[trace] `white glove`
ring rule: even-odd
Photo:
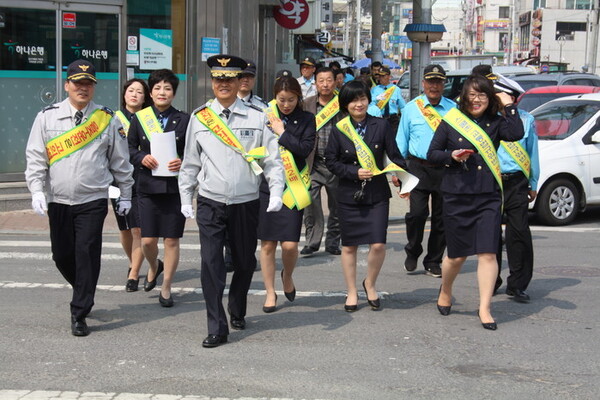
[[[273,196],[275,197],[270,197],[268,206],[266,211],[269,212],[275,212],[279,211],[282,207],[283,203],[282,204],[282,199],[279,197]]]
[[[117,214],[120,216],[126,216],[129,212],[131,210],[132,206],[131,200],[129,200],[119,199],[121,198],[117,199]]]
[[[192,205],[182,205],[181,208],[181,212],[185,217],[186,218],[195,218],[195,214]]]
[[[45,211],[47,211],[47,204],[45,196],[42,192],[37,192],[32,194],[32,207],[36,214],[43,216],[45,215]]]

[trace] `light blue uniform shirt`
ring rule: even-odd
[[[416,103],[416,99],[422,99],[426,107],[431,105],[428,99],[425,95],[421,95],[411,101],[404,107],[396,136],[398,147],[404,158],[408,158],[409,155],[422,159],[427,159],[427,154],[434,132],[424,118]],[[450,109],[456,107],[456,103],[448,98],[442,97],[438,105],[434,106],[435,110],[443,117]]]
[[[382,117],[382,110],[380,110],[377,106],[373,104],[369,104],[367,111],[368,114],[375,117]]]
[[[397,86],[387,104],[389,105],[389,111],[390,115],[399,114],[402,109],[407,105],[403,98],[401,94],[401,89]],[[372,99],[371,104],[376,105],[379,100],[377,97],[381,95],[389,88],[396,85],[392,84],[386,85],[388,86],[378,85],[371,89],[371,95]],[[382,114],[383,116],[383,109]]]
[[[534,117],[524,110],[518,109],[524,127],[525,133],[524,137],[519,142],[527,152],[530,158],[531,163],[530,172],[530,177],[529,181],[531,190],[536,191],[539,178],[540,168],[539,163],[538,140],[537,134],[535,128]],[[498,150],[498,156],[502,173],[513,173],[522,171],[518,164],[516,162],[506,151],[501,145]]]

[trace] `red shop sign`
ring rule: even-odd
[[[63,15],[63,28],[76,28],[76,15],[77,14],[73,13],[64,12]]]
[[[276,21],[282,27],[289,29],[296,29],[302,26],[307,21],[309,14],[309,7],[306,0],[280,0],[280,6],[273,6],[273,14]]]

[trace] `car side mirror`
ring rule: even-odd
[[[594,125],[582,139],[583,143],[587,145],[588,144],[600,144],[600,118],[598,118],[595,123]]]

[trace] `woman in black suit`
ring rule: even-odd
[[[502,200],[500,187],[494,175],[477,149],[470,141],[446,121],[447,115],[436,130],[428,152],[428,161],[447,166],[441,185],[443,196],[443,216],[447,246],[447,255],[442,264],[442,283],[437,303],[438,310],[443,315],[448,315],[451,309],[452,285],[467,256],[476,254],[478,258],[477,272],[479,287],[480,302],[478,314],[484,329],[495,330],[497,326],[491,314],[491,300],[498,271],[496,255],[500,240],[501,208]],[[523,138],[524,130],[517,109],[512,103],[511,97],[505,93],[495,93],[492,85],[489,80],[481,76],[471,76],[466,80],[461,93],[459,111],[464,114],[463,126],[470,122],[474,123],[484,131],[481,137],[487,136],[494,149],[499,148],[500,140],[515,141]],[[492,159],[496,152],[492,150],[490,154]]]
[[[267,295],[263,308],[264,313],[274,312],[276,308],[277,297],[274,289],[275,269],[275,254],[277,243],[281,242],[283,268],[281,274],[285,297],[292,302],[295,298],[296,291],[292,278],[292,274],[298,258],[298,245],[301,231],[304,205],[300,205],[286,204],[277,212],[266,212],[269,201],[269,189],[266,181],[263,176],[260,188],[260,211],[258,233],[258,237],[261,241],[261,252],[260,259],[263,278]],[[274,88],[275,103],[268,114],[271,129],[277,135],[280,148],[291,153],[298,172],[304,171],[306,165],[306,158],[314,147],[316,134],[315,118],[313,114],[302,110],[302,91],[297,79],[290,76],[283,76],[276,81]],[[286,175],[293,166],[284,164]],[[285,193],[290,190],[286,183]],[[310,200],[310,195],[307,188],[306,193]]]
[[[152,135],[159,135],[163,132],[175,131],[176,148],[178,157],[168,163],[168,171],[173,172],[179,171],[184,150],[186,129],[190,118],[189,114],[177,110],[171,106],[176,92],[179,80],[171,70],[163,69],[151,72],[148,82],[153,103],[151,107],[153,123],[163,125],[154,132],[146,132],[151,125],[143,126],[141,116],[147,109],[137,112],[132,121],[128,136],[130,161],[138,171],[137,188],[143,252],[151,267],[144,283],[144,290],[149,291],[154,288],[158,277],[164,269],[164,278],[158,302],[164,307],[172,307],[171,285],[179,260],[179,240],[183,235],[185,218],[180,211],[181,206],[177,176],[164,177],[152,175],[152,171],[158,167],[158,160],[151,154],[150,143]],[[158,237],[164,238],[164,263],[158,259]]]
[[[375,283],[385,258],[389,208],[390,188],[385,174],[374,175],[374,171],[361,167],[354,143],[339,128],[345,120],[341,120],[331,133],[325,155],[327,168],[340,179],[337,190],[338,212],[341,230],[342,250],[342,265],[348,292],[344,310],[350,312],[358,309],[358,295],[356,284],[357,249],[359,245],[369,244],[367,275],[362,284],[367,296],[368,303],[374,311],[380,308],[380,301],[375,287]],[[371,98],[370,90],[364,82],[356,80],[344,85],[339,95],[340,108],[348,113],[352,125],[372,153],[378,169],[383,170],[386,154],[393,163],[405,169],[406,164],[400,153],[395,140],[395,133],[386,120],[366,115]]]

